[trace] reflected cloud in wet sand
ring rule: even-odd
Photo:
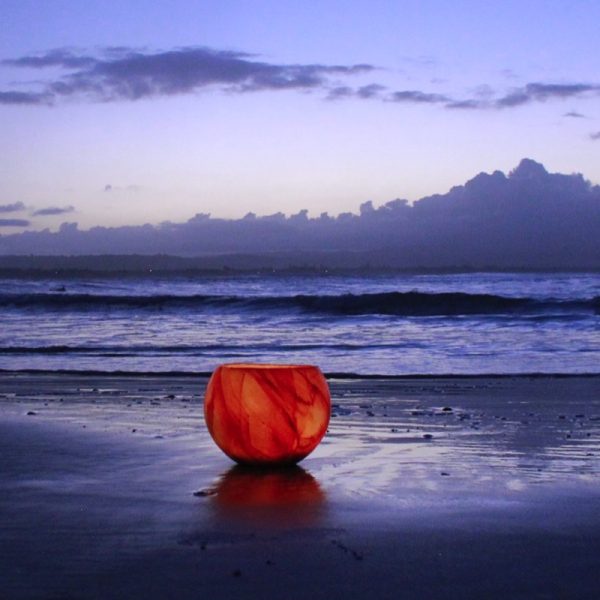
[[[214,489],[214,493],[211,497],[211,505],[219,516],[233,519],[282,527],[295,526],[314,526],[319,522],[325,511],[326,495],[316,479],[308,472],[297,465],[283,468],[260,468],[236,465],[221,476]]]

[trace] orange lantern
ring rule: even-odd
[[[325,379],[318,367],[307,365],[227,364],[216,368],[207,386],[204,403],[204,415],[209,432],[218,446],[232,459],[243,464],[293,464],[303,459],[318,445],[325,433],[330,419],[330,401],[329,390]]]

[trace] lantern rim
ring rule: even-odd
[[[315,365],[303,364],[293,364],[271,363],[224,363],[226,364],[221,364],[219,368],[235,370],[277,370],[289,369],[293,370],[306,369],[319,369],[319,367]]]

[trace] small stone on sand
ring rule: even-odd
[[[209,489],[207,489],[198,490],[192,493],[196,497],[204,497],[211,496],[216,494],[216,490],[208,488]]]

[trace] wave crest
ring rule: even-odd
[[[135,296],[117,295],[48,293],[0,295],[0,306],[22,309],[67,310],[100,310],[104,309],[139,310],[179,309],[190,310],[210,310],[225,309],[269,311],[298,310],[316,314],[323,313],[338,315],[362,315],[373,314],[407,316],[497,315],[506,314],[558,312],[564,313],[581,312],[600,313],[600,295],[590,299],[570,300],[538,299],[527,297],[512,297],[489,294],[472,294],[461,292],[432,293],[413,291],[334,295],[252,296],[186,295],[139,295]]]

